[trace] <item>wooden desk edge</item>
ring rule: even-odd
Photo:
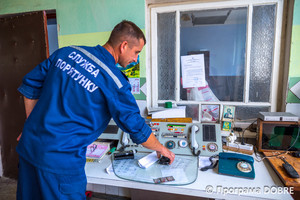
[[[276,169],[280,166],[275,166],[274,162],[271,161],[272,158],[266,158],[280,179],[286,187],[294,187],[295,192],[296,191],[300,191],[300,178],[294,179],[287,177],[287,175],[283,174],[281,174],[279,169]],[[273,152],[267,151],[269,152],[264,152],[262,153],[266,156],[269,156],[274,155]],[[297,180],[299,183],[294,182],[288,181],[291,180]],[[299,170],[296,169],[296,167],[295,167],[296,171],[300,174]],[[281,155],[285,155],[287,154],[283,154]],[[276,158],[274,159],[278,159],[280,158]],[[283,171],[282,169],[281,171]],[[286,180],[287,179],[289,180]]]

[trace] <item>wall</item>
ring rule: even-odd
[[[288,84],[288,93],[286,103],[287,103],[286,108],[287,111],[295,114],[299,116],[300,118],[300,95],[299,93],[299,98],[293,93],[292,93],[290,89],[297,83],[300,84],[300,59],[299,55],[300,49],[300,0],[295,0],[294,9],[293,19],[292,36],[291,41],[290,62]],[[300,89],[299,92],[300,94]]]

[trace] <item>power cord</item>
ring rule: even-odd
[[[245,145],[244,139],[244,135],[245,131],[251,127],[257,120],[257,119],[251,123],[247,128],[245,128],[242,134],[241,144],[244,145]]]

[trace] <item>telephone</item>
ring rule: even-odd
[[[234,153],[223,152],[219,153],[219,174],[229,175],[232,176],[241,177],[250,179],[254,179],[255,177],[255,172],[253,162],[254,164],[254,160],[252,156],[242,154]]]
[[[222,141],[219,124],[186,123],[160,122],[151,122],[149,126],[151,127],[152,131],[155,136],[159,141],[161,143],[173,152],[180,155],[209,156],[222,152]],[[119,134],[121,131],[120,141],[119,141],[117,149],[128,150],[132,150],[140,152],[150,152],[153,150],[145,149],[142,145],[138,145],[132,142],[130,138],[128,133],[118,130]]]

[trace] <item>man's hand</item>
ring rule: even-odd
[[[172,162],[173,162],[175,158],[175,154],[165,147],[163,145],[163,150],[161,151],[156,151],[157,153],[157,157],[160,158],[162,156],[168,157],[170,160],[170,164],[172,164]]]
[[[170,159],[170,163],[171,165],[175,158],[175,154],[168,149],[159,142],[155,136],[154,136],[152,132],[151,134],[147,141],[141,144],[145,147],[152,150],[155,150],[157,153],[158,158],[160,158],[161,155],[169,158]]]

